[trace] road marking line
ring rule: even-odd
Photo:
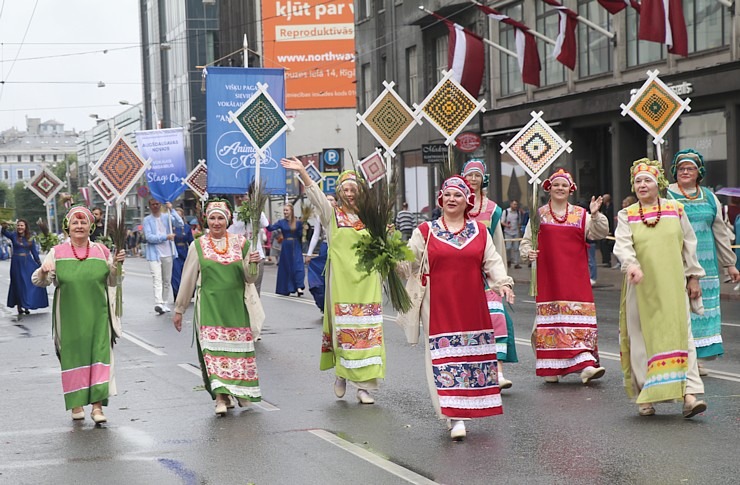
[[[263,400],[260,402],[252,402],[251,404],[264,410],[270,412],[274,411],[278,411],[281,409],[267,401]],[[195,366],[191,364],[176,364],[181,368],[199,377],[203,377],[200,368]]]
[[[429,485],[438,485],[437,483],[427,478],[397,464],[383,458],[364,448],[343,439],[329,432],[322,429],[313,429],[308,432],[360,458],[412,484]]]
[[[147,343],[135,336],[129,332],[126,332],[121,336],[125,339],[151,352],[156,355],[161,356],[166,356],[166,353]]]

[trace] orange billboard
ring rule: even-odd
[[[356,103],[354,22],[354,0],[262,0],[263,52],[263,66],[285,68],[286,100],[285,109],[354,108]]]

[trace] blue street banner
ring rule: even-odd
[[[187,171],[184,147],[184,132],[182,128],[140,131],[135,132],[138,149],[143,159],[151,159],[151,165],[144,175],[152,197],[162,203],[171,202],[177,198],[186,188],[182,181],[187,175]]]
[[[257,89],[257,82],[268,85],[268,92],[280,109],[284,111],[285,95],[284,69],[219,67],[208,67],[206,79],[207,131],[207,152],[206,156],[208,171],[207,189],[209,194],[244,194],[255,177],[255,150],[237,126],[230,122],[229,112],[236,112],[252,95]],[[266,151],[266,157],[260,162],[260,179],[265,185],[267,192],[273,194],[284,194],[286,190],[286,176],[285,171],[280,164],[280,160],[286,156],[286,135],[282,134]]]

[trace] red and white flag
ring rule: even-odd
[[[558,11],[559,17],[559,32],[553,52],[553,57],[570,69],[574,70],[577,56],[576,39],[575,31],[577,26],[578,18],[577,13],[565,7],[558,0],[542,0],[546,3],[552,6]]]
[[[479,95],[484,73],[485,62],[483,41],[481,37],[473,33],[456,23],[450,21],[436,14],[431,13],[447,25],[449,32],[448,59],[448,70],[453,72],[453,78],[476,99]]]
[[[623,10],[628,6],[632,6],[639,14],[640,10],[640,5],[639,1],[635,0],[597,0],[600,5],[604,8],[610,13],[615,14]]]
[[[495,10],[484,5],[477,4],[477,7],[486,14],[489,18],[505,23],[514,27],[516,43],[516,49],[520,71],[522,75],[522,79],[524,83],[539,87],[541,66],[535,38],[527,26]]]
[[[668,52],[686,57],[688,56],[688,38],[686,25],[683,13],[681,0],[643,0],[641,4],[641,16],[639,24],[638,39],[665,44],[668,48]]]
[[[80,186],[79,191],[85,203],[85,206],[88,207],[90,206],[90,201],[89,188],[87,187],[81,187]]]

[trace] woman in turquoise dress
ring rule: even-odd
[[[470,185],[475,198],[473,207],[468,214],[471,219],[483,223],[490,233],[497,252],[501,257],[506,269],[506,251],[503,232],[500,222],[503,211],[495,202],[485,196],[483,189],[488,185],[488,177],[484,163],[477,159],[471,159],[463,166],[462,175]],[[513,386],[512,381],[504,377],[502,362],[518,363],[516,349],[513,322],[504,305],[501,296],[495,291],[486,286],[487,303],[492,324],[496,332],[496,345],[498,364],[498,381],[501,389],[507,389]]]
[[[356,213],[355,200],[358,188],[356,172],[344,171],[337,180],[336,195],[340,203],[334,208],[311,178],[298,158],[282,159],[282,167],[298,172],[311,204],[315,207],[321,223],[326,231],[328,246],[328,258],[326,266],[326,287],[320,369],[325,370],[334,369],[336,376],[333,390],[338,398],[344,397],[348,380],[358,388],[357,399],[362,405],[375,403],[370,391],[378,388],[380,380],[385,377],[385,350],[382,325],[383,318],[380,274],[374,273],[369,275],[357,270],[357,253],[352,247],[368,232]]]
[[[42,265],[32,275],[33,284],[44,289],[53,283],[55,287],[52,317],[52,331],[56,353],[61,365],[63,390],[66,409],[72,410],[72,420],[82,420],[85,416],[83,406],[92,404],[91,418],[97,424],[107,422],[102,407],[107,406],[109,397],[116,394],[113,348],[116,338],[121,336],[120,323],[115,310],[115,289],[117,277],[117,262],[124,262],[126,250],[120,250],[114,257],[103,244],[89,241],[95,218],[85,206],[77,206],[70,209],[63,222],[64,231],[69,235],[69,240],[52,248],[46,256]]]
[[[285,296],[295,293],[299,296],[303,295],[305,275],[304,260],[302,251],[303,223],[295,217],[293,204],[286,204],[283,209],[284,218],[266,227],[268,231],[280,230],[283,237],[282,246],[278,266],[278,271],[276,285],[276,293]]]
[[[246,406],[251,402],[259,402],[261,398],[250,317],[244,300],[246,284],[253,284],[257,278],[257,272],[251,275],[248,267],[250,262],[259,263],[260,257],[258,251],[250,251],[249,241],[241,234],[228,234],[227,228],[232,218],[231,205],[225,199],[212,199],[206,206],[205,210],[209,232],[190,244],[172,322],[178,332],[182,330],[182,316],[190,304],[191,296],[195,290],[195,301],[193,321],[201,370],[206,390],[216,402],[215,415],[222,416],[233,406],[231,395],[235,398],[240,406]]]
[[[731,236],[722,218],[722,206],[716,196],[708,189],[699,185],[707,172],[702,155],[692,149],[679,151],[674,157],[670,170],[676,182],[668,186],[667,196],[682,203],[686,213],[698,240],[697,254],[699,262],[706,273],[700,280],[704,310],[703,316],[691,312],[691,325],[697,353],[700,375],[707,375],[702,361],[715,359],[724,353],[721,330],[720,287],[720,274],[725,268],[734,282],[740,282],[740,273],[735,266],[736,257],[731,248]]]
[[[12,254],[10,274],[10,282],[7,300],[7,308],[17,307],[18,319],[24,314],[29,314],[30,309],[48,308],[48,297],[45,289],[34,286],[31,281],[31,274],[41,265],[37,247],[32,239],[27,221],[19,219],[16,224],[16,232],[8,232],[4,224],[2,228],[2,234],[12,242]]]

